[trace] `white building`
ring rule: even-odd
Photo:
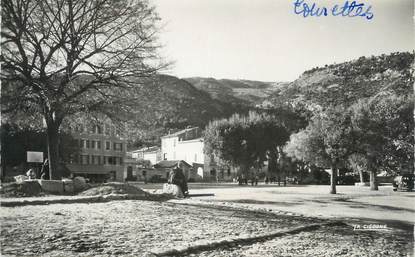
[[[204,164],[204,157],[203,148],[204,146],[203,139],[201,136],[201,130],[197,127],[192,127],[181,131],[161,137],[161,151],[163,160],[183,160],[190,164]]]
[[[163,160],[167,160],[171,161],[176,160],[183,160],[192,165],[193,169],[196,171],[199,176],[203,178],[203,172],[205,161],[205,155],[203,151],[204,145],[201,128],[196,127],[192,127],[194,128],[189,128],[161,137],[161,155]]]
[[[152,146],[154,147],[146,147],[131,151],[128,152],[128,154],[130,154],[133,159],[140,160],[145,160],[150,162],[150,165],[154,165],[160,161],[161,161],[160,150],[161,149],[157,146]]]
[[[220,164],[218,158],[204,154],[204,142],[201,129],[197,127],[189,128],[161,137],[161,156],[163,160],[174,161],[183,160],[190,164],[191,164],[193,171],[202,179],[206,181],[232,181],[236,176],[236,170],[226,165]]]

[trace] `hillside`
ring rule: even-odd
[[[296,80],[280,88],[274,92],[264,101],[264,105],[272,106],[282,104],[302,105],[309,109],[316,108],[324,108],[331,105],[349,105],[361,98],[373,96],[390,92],[399,95],[408,95],[413,93],[413,76],[411,73],[411,66],[414,60],[414,55],[410,53],[391,53],[393,54],[368,57],[360,57],[359,59],[347,62],[319,67],[306,71]]]
[[[265,99],[282,86],[286,85],[288,83],[280,82],[266,82],[246,80],[239,80],[221,79],[194,77],[190,78],[183,78],[195,87],[210,94],[215,99],[228,102],[237,105],[245,105],[254,106],[261,103]]]
[[[159,136],[165,134],[169,130],[181,129],[187,126],[199,126],[204,127],[210,120],[229,116],[235,112],[244,112],[247,108],[243,106],[230,104],[211,97],[208,93],[198,89],[186,81],[173,76],[164,75],[160,75],[141,86],[140,93],[140,98],[136,103],[135,113],[131,113],[130,121],[128,124],[128,138],[132,140],[141,140],[147,142],[156,142]]]

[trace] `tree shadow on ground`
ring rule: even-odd
[[[304,204],[300,201],[294,202],[287,202],[269,201],[264,201],[248,199],[241,199],[237,200],[230,200],[226,202],[240,203],[255,204],[269,204],[281,206],[294,206]]]
[[[229,213],[229,216],[236,216],[246,218],[250,218],[273,219],[286,219],[288,215],[284,213],[278,213],[272,212],[262,209],[248,209],[244,207],[238,206],[229,206],[215,203],[207,205],[203,204],[185,203],[171,202],[167,202],[167,204],[173,204],[171,205],[179,204],[196,207],[201,209],[212,210],[218,210]],[[316,222],[322,222],[327,220],[323,218],[313,217],[297,216],[289,215],[290,220],[304,221],[309,222],[311,221]]]
[[[405,211],[415,213],[415,210],[409,208],[401,207],[397,207],[385,205],[376,204],[362,203],[353,201],[352,198],[337,198],[335,199],[322,200],[320,199],[310,199],[311,203],[312,202],[329,205],[333,203],[334,202],[340,202],[351,208],[361,209],[366,208],[372,208],[379,209],[383,211]]]

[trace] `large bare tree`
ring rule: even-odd
[[[164,66],[159,59],[156,51],[158,47],[156,39],[158,17],[154,8],[145,0],[2,0],[1,45],[2,112],[24,112],[44,118],[47,130],[49,165],[52,178],[59,179],[61,175],[58,169],[58,137],[60,126],[65,118],[74,114],[85,112],[108,112],[116,106],[119,111],[134,100],[134,93],[141,88],[138,78],[147,78]]]

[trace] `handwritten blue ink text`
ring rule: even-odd
[[[371,10],[373,6],[367,6],[363,3],[359,3],[356,1],[345,1],[343,5],[339,5],[337,4],[333,6],[329,7],[323,7],[319,6],[315,3],[310,4],[302,0],[295,0],[294,5],[294,10],[295,14],[302,15],[303,17],[314,16],[318,17],[332,15],[332,16],[355,17],[364,17],[368,20],[373,19],[374,15]]]

